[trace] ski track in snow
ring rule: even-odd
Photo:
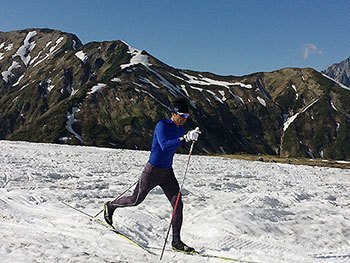
[[[214,157],[193,156],[183,189],[184,219],[182,237],[185,242],[205,252],[255,262],[350,262],[350,170],[245,161]],[[135,247],[97,223],[61,203],[63,201],[94,215],[101,210],[104,202],[112,199],[134,183],[138,178],[148,157],[149,152],[114,149],[19,142],[0,141],[0,225],[2,236],[0,244],[0,262],[157,262],[158,258]],[[139,207],[117,209],[114,216],[115,224],[139,242],[150,247],[162,247],[171,214],[171,207],[161,189],[156,187]],[[218,259],[185,255],[166,250],[163,262],[224,262]],[[177,178],[181,182],[187,155],[175,155],[174,168]]]

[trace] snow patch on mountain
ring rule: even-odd
[[[196,76],[190,75],[186,73],[182,72],[182,75],[186,77],[188,79],[182,79],[185,81],[190,84],[195,84],[205,86],[209,86],[213,85],[227,87],[225,88],[230,89],[230,87],[237,86],[239,86],[243,88],[249,89],[253,88],[251,84],[246,84],[239,82],[231,82],[216,80],[209,78],[201,76]]]
[[[129,50],[128,53],[132,55],[130,62],[131,63],[119,65],[121,69],[124,69],[129,68],[136,65],[141,64],[147,68],[147,70],[154,74],[159,80],[161,84],[169,90],[169,92],[176,96],[180,94],[182,95],[181,88],[169,82],[166,78],[156,71],[151,68],[152,64],[149,61],[149,59],[147,55],[142,54],[142,51],[135,49],[125,42],[124,43],[128,46]],[[154,83],[149,82],[149,84],[153,85]],[[144,78],[143,81],[147,81]]]
[[[34,48],[36,45],[35,41],[30,42],[35,35],[37,35],[37,32],[35,31],[30,31],[25,38],[24,41],[23,45],[19,48],[13,56],[13,57],[20,56],[21,59],[25,65],[26,66],[28,66],[29,63],[31,58],[30,53]]]
[[[98,83],[97,85],[93,86],[89,92],[86,93],[89,95],[90,95],[97,92],[103,88],[105,88],[107,85],[103,83]]]
[[[20,82],[24,77],[24,75],[23,75],[19,77],[17,81],[17,82],[12,85],[14,87],[20,84]]]
[[[299,97],[299,95],[296,87],[294,84],[291,86],[295,92],[295,96],[297,100]]]
[[[80,135],[73,129],[73,124],[78,121],[75,118],[75,114],[81,111],[80,110],[78,107],[72,107],[71,113],[67,112],[67,116],[66,129],[72,134],[82,143],[83,143],[83,141]]]
[[[75,56],[78,58],[84,63],[87,61],[88,57],[83,51],[84,50],[82,50],[77,52],[76,51]]]
[[[64,42],[64,37],[60,37],[60,38],[56,40],[55,45],[56,46],[51,47],[48,51],[44,56],[42,56],[40,60],[37,59],[39,59],[41,55],[43,50],[39,52],[37,56],[30,61],[30,65],[34,64],[33,67],[35,67],[39,64],[46,60],[47,59],[51,56],[55,54],[55,53],[60,50],[58,49],[57,48],[63,40]],[[50,40],[46,45],[45,49],[47,49],[52,43]],[[33,63],[36,61],[37,61],[35,64]]]
[[[148,79],[144,77],[140,77],[140,79],[139,77],[140,81],[146,84],[148,84],[156,88],[156,89],[160,89],[160,87],[153,82]]]
[[[330,102],[333,109],[338,112],[338,110],[335,105],[333,101]]]
[[[257,95],[257,100],[258,100],[260,104],[266,107],[266,103],[264,99],[258,96]]]
[[[11,43],[7,45],[4,49],[6,51],[11,51],[13,48],[13,44]]]
[[[190,96],[187,90],[185,84],[184,86],[182,83],[181,88],[186,95],[187,97],[191,97]]]
[[[53,54],[57,52],[58,51],[57,48],[59,45],[64,39],[64,37],[60,37],[60,38],[56,40],[55,46],[51,47],[49,51],[52,55]]]
[[[219,93],[222,97],[221,99],[222,101],[226,101],[227,99],[225,96],[225,91],[224,90],[220,90],[218,91]]]
[[[21,66],[19,62],[15,61],[13,61],[11,65],[8,69],[8,70],[1,73],[3,80],[8,83],[9,79],[9,77],[13,77],[16,76],[12,73],[12,69],[13,70],[17,68],[20,68]]]
[[[213,96],[213,98],[223,104],[224,104],[223,100],[218,97],[215,93],[216,92],[214,92],[210,90],[204,90]]]
[[[74,88],[72,84],[73,83],[71,83],[67,84],[64,88],[63,87],[60,91],[61,94],[64,94],[66,92],[70,95],[68,96],[73,96],[78,92],[78,88],[77,90],[75,89]]]
[[[111,83],[112,82],[120,83],[121,81],[121,79],[119,78],[115,78],[111,79]]]
[[[176,85],[171,84],[168,80],[159,73],[149,68],[149,70],[157,76],[163,86],[165,86],[169,91],[169,92],[175,96],[182,95],[181,88]]]
[[[143,89],[137,91],[142,92],[146,94],[151,97],[151,98],[155,100],[161,105],[169,111],[171,111],[171,107],[170,107],[166,105],[161,101],[158,99],[153,95],[149,92]]]
[[[332,78],[327,75],[322,73],[323,76],[333,81],[339,85],[340,87],[345,89],[350,90],[350,87],[348,87],[336,80]]]
[[[226,86],[233,85],[233,83],[224,81],[220,81],[204,77],[198,77],[187,74],[183,72],[182,74],[187,78],[186,82],[190,84],[194,84],[208,86],[212,85],[223,86],[228,87]]]
[[[317,99],[311,103],[300,112],[299,112],[288,118],[286,120],[284,123],[283,128],[284,133],[288,128],[294,121],[298,116],[299,114],[303,113],[318,101],[320,99]]]
[[[196,87],[194,86],[190,86],[190,88],[196,90],[200,92],[203,92],[203,88]]]
[[[129,49],[128,53],[132,55],[131,56],[130,63],[120,65],[120,68],[123,69],[134,66],[134,65],[141,64],[147,67],[151,66],[152,64],[149,63],[149,60],[147,55],[142,54],[142,51],[134,48],[127,44]]]

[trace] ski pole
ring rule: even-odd
[[[112,202],[116,201],[117,200],[121,197],[129,190],[135,185],[137,184],[138,180],[134,183],[135,184],[130,185],[127,189],[115,198]],[[93,218],[94,218],[96,217],[104,211],[104,209],[103,209],[97,213]]]
[[[165,240],[160,257],[160,261],[162,260],[166,245],[167,241],[170,231],[177,209],[178,205],[181,195],[181,191],[183,187],[187,172],[189,165],[190,160],[192,153],[195,141],[193,141],[190,148],[189,154],[185,171],[184,175],[179,191],[177,195],[176,201],[174,206],[172,215],[171,219],[167,232]]]

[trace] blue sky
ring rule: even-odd
[[[121,39],[138,49],[145,50],[165,63],[176,68],[208,71],[222,75],[243,75],[255,72],[270,71],[287,67],[312,67],[318,70],[323,70],[332,64],[350,57],[350,0],[329,1],[323,0],[195,0],[78,0],[21,0],[2,0],[0,4],[0,31],[9,31],[35,27],[52,28],[76,34],[83,43]]]

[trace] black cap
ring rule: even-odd
[[[189,113],[189,109],[187,101],[187,99],[183,97],[178,97],[174,99],[172,105],[172,112],[179,113]]]

